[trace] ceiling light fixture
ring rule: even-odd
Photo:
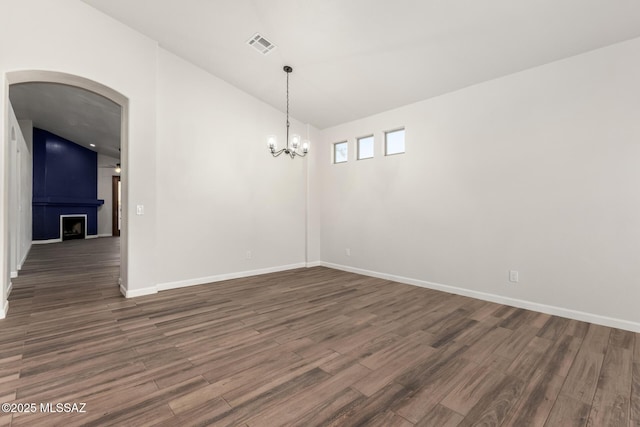
[[[287,89],[286,94],[287,98],[286,119],[286,147],[277,151],[277,139],[275,135],[269,135],[267,139],[268,147],[273,157],[277,157],[283,153],[289,155],[292,159],[296,156],[304,157],[308,153],[309,147],[309,140],[301,141],[300,135],[293,134],[290,141],[289,136],[289,129],[290,125],[289,118],[289,74],[294,70],[289,66],[284,66],[283,69],[286,73],[287,79],[286,87]],[[297,151],[300,146],[303,152]]]

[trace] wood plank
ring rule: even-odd
[[[276,405],[246,420],[247,425],[257,427],[267,425],[288,424],[301,417],[323,402],[330,399],[334,395],[339,393],[347,389],[354,383],[371,372],[371,370],[358,364],[355,364],[329,377],[324,381],[319,381],[313,386],[297,394],[289,399],[286,406]]]
[[[634,362],[633,365],[632,382],[631,399],[630,406],[631,410],[630,417],[632,421],[631,425],[640,425],[640,362]]]
[[[423,418],[455,387],[463,381],[467,379],[476,365],[470,363],[463,358],[466,348],[452,346],[439,353],[435,353],[431,358],[407,371],[395,381],[405,386],[408,393],[396,402],[392,408],[395,412],[410,421],[415,423]]]
[[[553,340],[557,340],[563,334],[570,324],[570,320],[568,319],[555,316],[552,316],[539,331],[538,336],[542,338]]]
[[[604,355],[607,349],[612,329],[604,326],[598,325],[590,324],[587,332],[584,338],[583,347],[590,351],[603,354]]]
[[[633,351],[634,349],[635,335],[633,332],[616,329],[611,330],[609,345],[614,346]]]
[[[517,396],[517,401],[507,412],[504,423],[505,426],[518,426],[522,425],[543,426],[561,389],[568,371],[576,356],[581,340],[570,335],[562,335],[541,357],[537,359],[529,370],[530,376],[519,375],[526,380],[525,387],[520,396]]]
[[[412,427],[415,425],[402,417],[394,413],[393,411],[388,410],[381,413],[376,416],[367,423],[367,426],[374,427]]]
[[[344,414],[348,414],[356,408],[361,406],[366,402],[367,398],[355,390],[349,388],[335,394],[296,420],[292,425],[306,426],[311,427],[329,425],[333,423]]]
[[[357,404],[343,407],[332,415],[331,420],[323,425],[337,427],[347,426],[366,425],[382,412],[389,410],[398,401],[403,398],[408,394],[407,390],[398,384],[391,383],[369,398],[358,401]]]
[[[444,406],[440,405],[435,405],[437,406],[423,418],[415,424],[415,427],[457,427],[464,418],[464,416],[455,412]]]
[[[522,380],[513,376],[507,375],[502,381],[494,386],[491,390],[487,391],[484,395],[471,409],[459,425],[461,427],[475,425],[501,425],[506,418],[509,412],[516,403],[525,388],[526,383]]]
[[[488,392],[493,390],[497,384],[504,380],[505,374],[484,365],[479,365],[470,371],[468,377],[456,387],[449,392],[439,404],[459,414],[466,415],[473,406]]]
[[[556,401],[547,421],[547,425],[551,426],[576,427],[584,427],[587,423],[590,410],[590,405],[580,400],[574,399],[569,396],[564,395],[560,395]]]
[[[594,397],[602,365],[604,358],[603,354],[588,351],[583,348],[578,354],[568,374],[565,382],[560,393],[589,405],[590,405]]]
[[[630,418],[630,394],[632,378],[632,352],[615,346],[609,346],[606,353],[597,386],[588,421],[589,426],[598,426],[602,425],[613,426],[628,426]]]
[[[353,388],[367,396],[371,396],[393,381],[407,370],[412,364],[419,363],[430,357],[435,351],[432,347],[419,344],[409,348],[402,354],[385,364],[372,371],[371,373],[353,385]]]

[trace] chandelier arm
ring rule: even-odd
[[[281,149],[277,151],[271,151],[271,153],[273,157],[277,157],[281,155],[284,151],[285,153],[285,149],[283,149],[285,148]]]

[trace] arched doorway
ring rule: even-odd
[[[121,202],[126,207],[128,200],[128,151],[129,102],[128,98],[111,88],[102,84],[86,78],[70,74],[58,72],[37,70],[25,70],[23,71],[15,71],[6,73],[5,86],[5,105],[9,104],[9,86],[28,83],[50,83],[64,85],[88,91],[101,96],[120,106],[121,111],[120,124],[121,172],[122,187]],[[126,210],[123,210],[121,221],[120,240],[120,286],[123,293],[127,291],[127,260],[128,236],[127,217]],[[0,308],[0,318],[6,316],[8,305],[7,287],[9,286],[9,259],[11,251],[4,250],[5,258],[1,263],[2,277],[2,304]],[[3,203],[1,215],[5,225],[8,221],[10,210],[9,203]],[[6,232],[3,243],[5,249],[10,246],[8,240],[11,236]],[[4,118],[7,124],[9,111]],[[7,149],[4,146],[5,154]]]

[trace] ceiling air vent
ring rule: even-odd
[[[268,54],[272,50],[276,47],[275,45],[266,39],[258,33],[256,33],[246,42],[255,49],[259,52],[264,55]]]

